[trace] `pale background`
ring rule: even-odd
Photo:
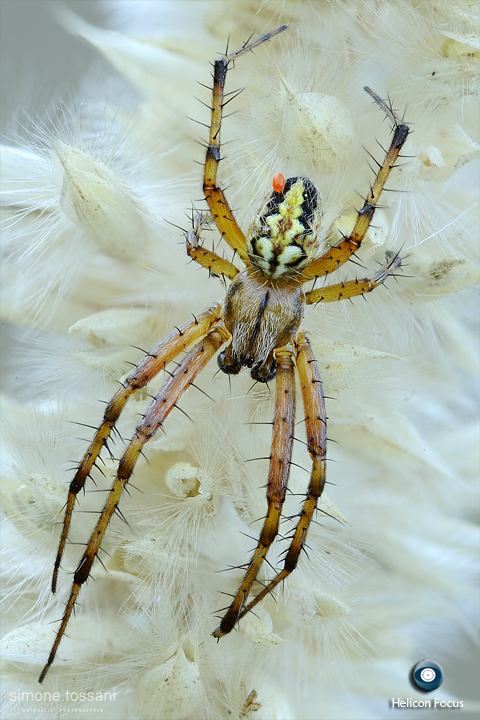
[[[21,88],[33,88],[34,99],[40,108],[47,103],[51,94],[66,96],[73,87],[77,86],[93,58],[98,64],[98,59],[91,48],[62,29],[54,19],[51,12],[55,4],[41,0],[0,0],[0,76],[2,92],[2,116],[12,111],[13,103],[21,102],[27,90]],[[441,663],[445,673],[444,689],[453,693],[460,699],[479,699],[480,662],[478,648],[466,637],[464,643],[465,654],[446,663],[443,657]],[[96,2],[89,0],[73,0],[62,3],[88,21],[102,25],[103,17]],[[5,359],[3,378],[3,387],[8,391],[8,375],[13,365],[4,357],[9,346],[9,328],[2,322],[2,354]],[[452,710],[435,713],[435,718],[453,717],[460,711]]]

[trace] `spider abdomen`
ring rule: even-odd
[[[266,277],[272,279],[282,279],[288,277],[298,277],[302,269],[311,262],[319,246],[319,235],[322,217],[321,203],[317,189],[307,177],[293,177],[286,180],[281,190],[271,192],[264,201],[251,226],[248,239],[248,252],[251,263]]]
[[[229,374],[236,374],[244,367],[251,368],[251,375],[253,379],[266,383],[275,376],[275,363],[272,351],[288,344],[295,336],[300,326],[304,314],[305,298],[301,285],[294,281],[269,281],[259,272],[253,268],[248,268],[237,276],[228,289],[224,304],[224,322],[232,337],[230,345],[219,355],[218,363],[221,370]]]

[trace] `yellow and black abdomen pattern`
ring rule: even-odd
[[[307,177],[294,177],[286,179],[282,192],[272,191],[267,197],[254,220],[248,235],[248,249],[250,262],[268,278],[278,279],[296,276],[314,258],[319,245],[319,234],[322,216],[320,198],[315,186]]]

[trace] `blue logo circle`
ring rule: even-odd
[[[417,688],[425,692],[431,692],[437,690],[443,682],[444,676],[443,670],[439,664],[433,661],[425,659],[417,663],[412,670],[412,679]]]

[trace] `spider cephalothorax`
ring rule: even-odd
[[[279,281],[269,280],[256,268],[250,267],[237,275],[228,289],[224,304],[224,316],[225,326],[232,336],[232,341],[218,357],[218,364],[221,370],[229,374],[237,374],[243,366],[251,368],[252,379],[266,383],[275,377],[274,350],[291,342],[299,329],[304,314],[305,297],[301,284],[287,279]]]
[[[75,572],[64,614],[47,662],[38,680],[42,683],[53,661],[83,585],[88,578],[110,521],[131,478],[136,461],[148,441],[156,434],[177,402],[214,355],[224,346],[218,357],[219,368],[228,374],[237,374],[243,366],[250,368],[253,379],[266,383],[275,377],[275,404],[267,492],[267,514],[256,546],[237,591],[213,635],[218,639],[232,630],[236,623],[295,569],[325,483],[327,418],[320,374],[308,337],[301,327],[306,305],[360,296],[379,286],[402,265],[398,255],[388,254],[386,264],[371,278],[355,279],[304,291],[305,282],[332,274],[360,248],[389,174],[409,133],[408,125],[398,120],[392,108],[369,89],[365,88],[394,124],[392,141],[350,234],[319,255],[321,212],[320,196],[312,182],[304,177],[283,178],[280,174],[273,178],[273,191],[266,197],[245,238],[217,181],[225,82],[228,66],[238,57],[286,29],[285,25],[218,59],[214,63],[210,132],[205,161],[203,191],[219,233],[246,266],[242,272],[231,262],[202,246],[200,238],[203,217],[195,214],[186,245],[188,256],[213,273],[232,280],[225,299],[177,328],[146,355],[123,382],[106,407],[104,416],[70,483],[61,536],[52,578],[52,592],[56,591],[57,580],[75,503],[130,396],[144,387],[184,350],[186,355],[171,372],[137,426],[119,462],[115,478],[97,522]],[[249,601],[249,594],[278,531],[290,470],[295,419],[295,370],[299,376],[308,449],[312,463],[310,482],[282,568]]]

